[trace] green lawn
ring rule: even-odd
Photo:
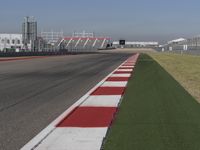
[[[185,54],[181,55],[182,54],[166,53],[149,53],[149,55],[153,58],[164,68],[181,84],[184,88],[200,102],[200,56],[190,55]]]
[[[128,88],[124,97],[115,121],[109,133],[104,146],[105,150],[200,150],[200,104],[179,85],[159,64],[146,54],[141,55],[135,70],[134,77],[129,81]]]

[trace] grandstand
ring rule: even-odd
[[[182,52],[186,53],[195,54],[200,54],[200,36],[196,36],[196,37],[186,39],[182,38],[177,39],[170,41],[165,45],[161,46],[161,50],[164,51],[180,52],[182,53]]]
[[[98,49],[103,49],[107,47],[107,46],[110,42],[110,38],[104,37],[95,37],[93,33],[87,33],[84,31],[81,33],[72,33],[74,34],[70,37],[65,37],[60,40],[58,46],[60,50],[66,50],[70,52],[77,51],[94,51]]]

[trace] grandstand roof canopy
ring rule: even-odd
[[[76,40],[80,40],[78,39],[83,40],[88,40],[86,39],[93,40],[105,40],[103,39],[107,40],[111,40],[111,38],[103,37],[65,37],[64,40],[71,40],[69,39]]]
[[[168,42],[168,44],[181,42],[187,40],[184,38],[178,38],[180,39],[176,39]]]

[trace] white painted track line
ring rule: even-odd
[[[110,81],[108,81],[104,82],[101,86],[102,87],[126,87],[126,86],[128,82],[126,81],[122,82],[124,81],[120,82],[118,82],[112,81],[114,82]]]
[[[97,107],[118,107],[119,101],[120,103],[121,95],[117,96],[91,96],[80,106],[89,106],[94,107],[92,106]]]
[[[54,132],[45,139],[35,150],[80,150],[81,147],[81,150],[100,150],[102,143],[103,140],[106,135],[107,129],[109,128],[71,128],[67,127],[69,128],[56,128]]]

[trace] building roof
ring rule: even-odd
[[[184,38],[179,38],[168,42],[168,44],[176,43],[181,42],[187,40]]]

